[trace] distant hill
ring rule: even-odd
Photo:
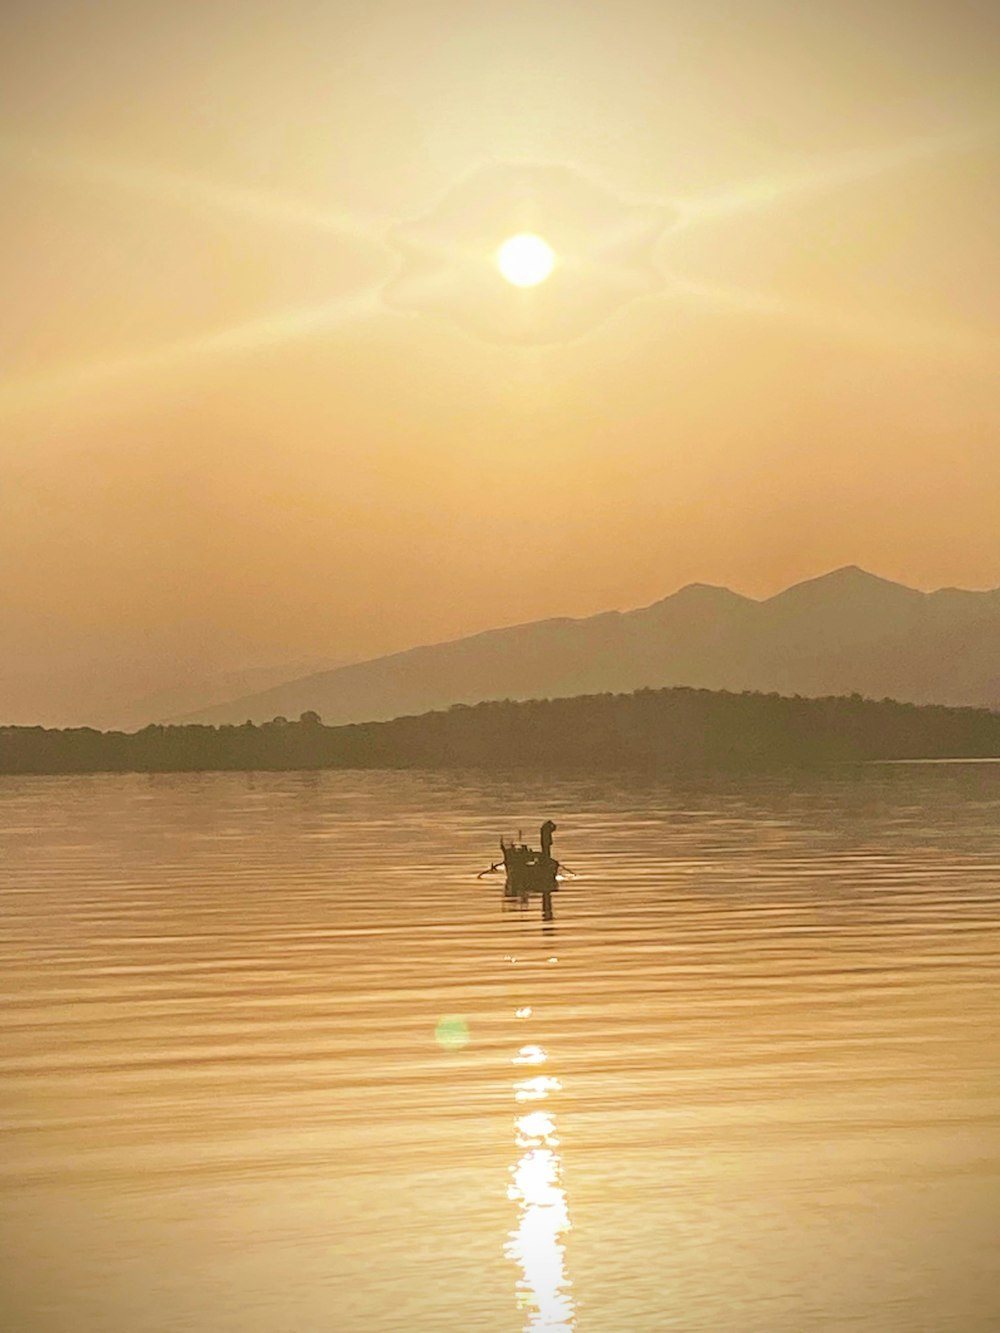
[[[344,665],[344,660],[312,659],[207,674],[182,661],[116,658],[109,655],[103,660],[65,661],[47,669],[0,672],[0,725],[89,726],[130,730],[182,714],[208,709],[291,680]],[[172,680],[170,686],[154,688],[152,681]]]
[[[594,772],[637,766],[666,769],[730,769],[853,762],[876,759],[1000,757],[1000,712],[865,700],[856,695],[814,699],[676,688],[523,702],[492,702],[381,722],[327,728],[308,714],[300,722],[270,722],[262,725],[149,727],[132,734],[84,729],[0,728],[0,773],[60,773],[112,771],[280,770],[338,768],[525,767],[550,770],[570,767]]]
[[[178,715],[225,705],[234,699],[246,696],[250,692],[258,693],[295,679],[333,670],[343,663],[328,661],[305,661],[219,673],[208,677],[187,679],[181,683],[124,703],[105,705],[99,720],[101,726],[125,730],[136,729],[151,723],[161,723]]]
[[[625,613],[612,611],[584,619],[552,619],[497,630],[316,673],[177,719],[215,723],[261,721],[314,709],[329,724],[376,720],[491,699],[526,699],[680,685],[713,689],[774,691],[812,696],[859,693],[868,697],[955,705],[1000,706],[1000,589],[980,593],[949,588],[926,594],[850,566],[799,584],[760,602],[719,587],[695,583],[650,606]]]

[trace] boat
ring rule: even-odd
[[[558,888],[557,882],[559,862],[551,856],[552,836],[557,826],[549,819],[541,826],[540,835],[541,849],[537,850],[521,842],[501,838],[500,843],[507,880],[507,892],[511,894],[550,893]]]

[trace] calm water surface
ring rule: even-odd
[[[1000,765],[881,766],[824,777],[671,782],[366,773],[0,779],[0,960],[4,985],[0,1045],[0,1326],[15,1333],[451,1333],[858,1330],[874,1333],[987,1333],[1000,1327],[1000,1004]],[[556,851],[578,874],[556,894],[555,920],[505,900],[497,880],[476,881],[503,831],[535,832],[547,815],[558,821]]]

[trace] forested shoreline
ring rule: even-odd
[[[47,774],[118,771],[286,770],[332,768],[462,767],[601,768],[633,766],[673,768],[794,765],[879,759],[1000,757],[1000,712],[866,700],[857,695],[816,698],[669,688],[548,700],[487,702],[383,722],[326,727],[315,714],[305,713],[296,723],[280,718],[265,724],[150,726],[133,733],[103,732],[87,728],[0,727],[0,773]]]

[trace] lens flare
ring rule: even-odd
[[[0,161],[6,166],[46,176],[62,176],[93,188],[108,188],[132,193],[178,208],[235,215],[251,222],[319,232],[345,239],[353,239],[377,245],[392,219],[345,210],[320,208],[258,188],[228,184],[150,164],[116,160],[78,145],[21,140],[11,135],[0,135]]]
[[[101,360],[80,363],[27,376],[0,380],[0,411],[50,403],[54,394],[87,392],[124,378],[140,377],[206,361],[255,352],[298,340],[324,335],[385,313],[374,287],[322,305],[279,311],[222,328]]]
[[[451,1052],[461,1051],[469,1042],[470,1038],[469,1025],[464,1017],[459,1015],[445,1015],[440,1018],[435,1029],[435,1040],[442,1049]]]

